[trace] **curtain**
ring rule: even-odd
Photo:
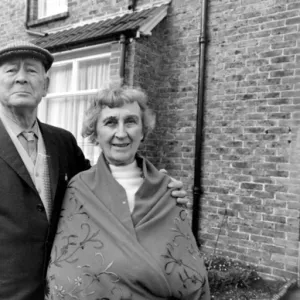
[[[100,153],[99,147],[92,144],[86,139],[82,138],[81,133],[84,114],[93,95],[76,95],[76,91],[81,91],[95,89],[99,89],[105,85],[105,83],[109,77],[109,58],[104,59],[95,59],[78,61],[76,66],[74,63],[70,63],[52,67],[50,78],[49,95],[57,94],[54,98],[50,97],[43,100],[39,108],[38,116],[44,122],[63,128],[72,132],[85,155],[91,162],[91,164],[95,164]],[[75,92],[70,96],[59,96],[59,94],[66,92]]]

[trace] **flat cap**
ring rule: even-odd
[[[16,40],[0,48],[0,64],[6,60],[6,59],[17,56],[22,56],[31,57],[40,61],[41,61],[44,66],[46,71],[48,71],[52,64],[54,60],[54,58],[50,52],[49,51],[34,44],[26,41],[25,41]]]

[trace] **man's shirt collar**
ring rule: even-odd
[[[4,112],[2,107],[0,104],[0,117],[5,126],[10,128],[13,133],[18,137],[25,129],[23,128],[18,124]],[[36,119],[31,129],[26,129],[26,131],[33,131],[37,137],[39,136],[38,133],[39,132],[38,127],[38,123]]]

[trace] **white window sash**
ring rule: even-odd
[[[44,97],[46,99],[50,99],[66,97],[77,96],[85,96],[92,95],[90,96],[97,94],[99,91],[99,89],[91,89],[89,90],[73,91],[61,93],[51,93]]]
[[[75,61],[82,62],[80,61],[85,61],[93,59],[109,58],[111,57],[111,53],[103,53],[101,54],[91,55],[83,57],[71,59],[69,59],[58,61],[53,63],[53,66],[58,66],[63,65],[69,63],[71,63]],[[79,53],[80,53],[80,50],[75,51]]]

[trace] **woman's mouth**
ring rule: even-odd
[[[130,143],[123,143],[121,144],[112,144],[112,146],[122,148],[124,148],[130,145]]]

